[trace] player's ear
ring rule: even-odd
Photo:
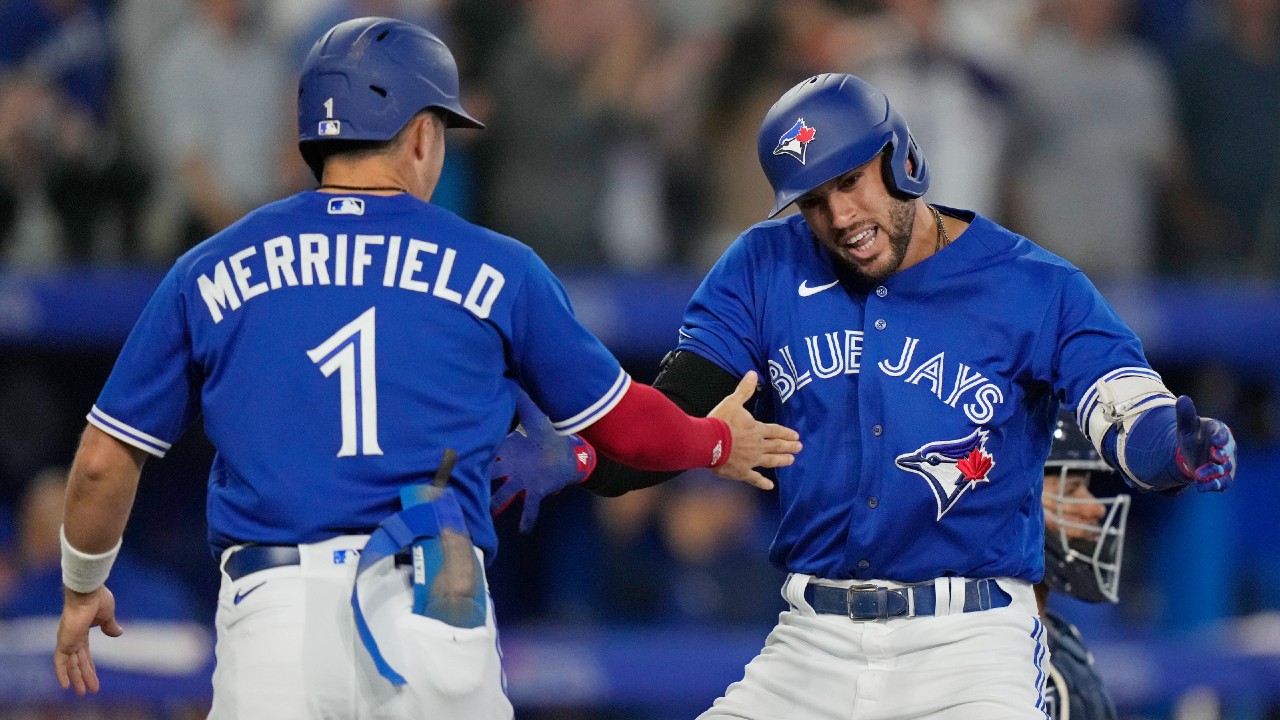
[[[413,151],[416,158],[421,159],[434,152],[440,152],[444,141],[444,121],[435,110],[427,109],[415,115],[411,122],[411,131],[410,135],[414,142]]]

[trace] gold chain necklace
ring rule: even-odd
[[[939,251],[944,247],[949,244],[950,240],[939,212],[935,206],[930,205],[928,206],[934,217],[938,232],[936,247],[935,252]]]

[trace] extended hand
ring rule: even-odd
[[[596,454],[594,448],[578,435],[560,436],[553,428],[550,421],[525,393],[520,392],[516,405],[520,423],[500,446],[491,473],[491,480],[500,484],[494,489],[491,500],[491,511],[496,517],[520,496],[524,499],[519,531],[529,533],[536,521],[542,500],[568,486],[583,482],[596,467]]]
[[[734,439],[728,461],[713,470],[716,474],[726,478],[742,481],[765,490],[773,489],[773,483],[754,469],[758,467],[772,468],[790,465],[794,462],[794,454],[803,449],[797,432],[781,425],[758,422],[743,405],[755,394],[757,374],[750,370],[742,379],[734,392],[724,398],[707,416],[723,420],[728,424]]]
[[[64,607],[57,633],[54,660],[55,674],[63,690],[73,686],[77,694],[84,695],[87,691],[97,693],[100,687],[89,646],[89,630],[98,625],[106,636],[117,637],[124,632],[114,617],[115,601],[111,591],[104,586],[90,593],[78,593],[64,588]]]
[[[1192,481],[1199,492],[1224,492],[1233,482],[1236,471],[1236,444],[1232,432],[1226,424],[1216,419],[1199,417],[1193,402],[1188,396],[1180,396],[1176,404],[1178,447],[1176,451],[1176,459],[1179,469]]]

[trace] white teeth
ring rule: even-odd
[[[851,238],[846,244],[851,250],[860,250],[869,244],[875,233],[875,228],[871,227],[859,233]]]

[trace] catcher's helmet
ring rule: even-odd
[[[1046,482],[1044,501],[1047,526],[1045,536],[1045,580],[1051,587],[1088,602],[1117,601],[1119,580],[1130,497],[1126,493],[1111,497],[1079,497],[1068,494],[1069,476],[1084,473],[1083,483],[1087,489],[1092,472],[1115,472],[1100,456],[1078,427],[1072,413],[1063,410],[1056,423],[1049,455],[1045,464]],[[1072,506],[1099,505],[1105,512],[1097,522],[1086,522],[1067,516]],[[1056,482],[1049,480],[1056,472]]]
[[[815,76],[793,87],[774,104],[766,115],[758,134],[758,152],[761,165],[775,193],[775,203],[769,217],[774,217],[804,193],[870,160],[887,147],[891,150],[889,160],[893,189],[910,197],[919,197],[929,188],[925,159],[910,133],[905,118],[891,106],[884,93],[854,75],[833,73]],[[908,169],[908,157],[913,167]]]
[[[405,21],[380,17],[365,17],[342,22],[330,29],[314,44],[303,65],[299,83],[298,114],[300,150],[314,168],[307,145],[327,141],[389,141],[420,111],[430,107],[441,111],[447,127],[484,128],[462,108],[459,99],[459,81],[456,63],[448,47],[432,33]]]

